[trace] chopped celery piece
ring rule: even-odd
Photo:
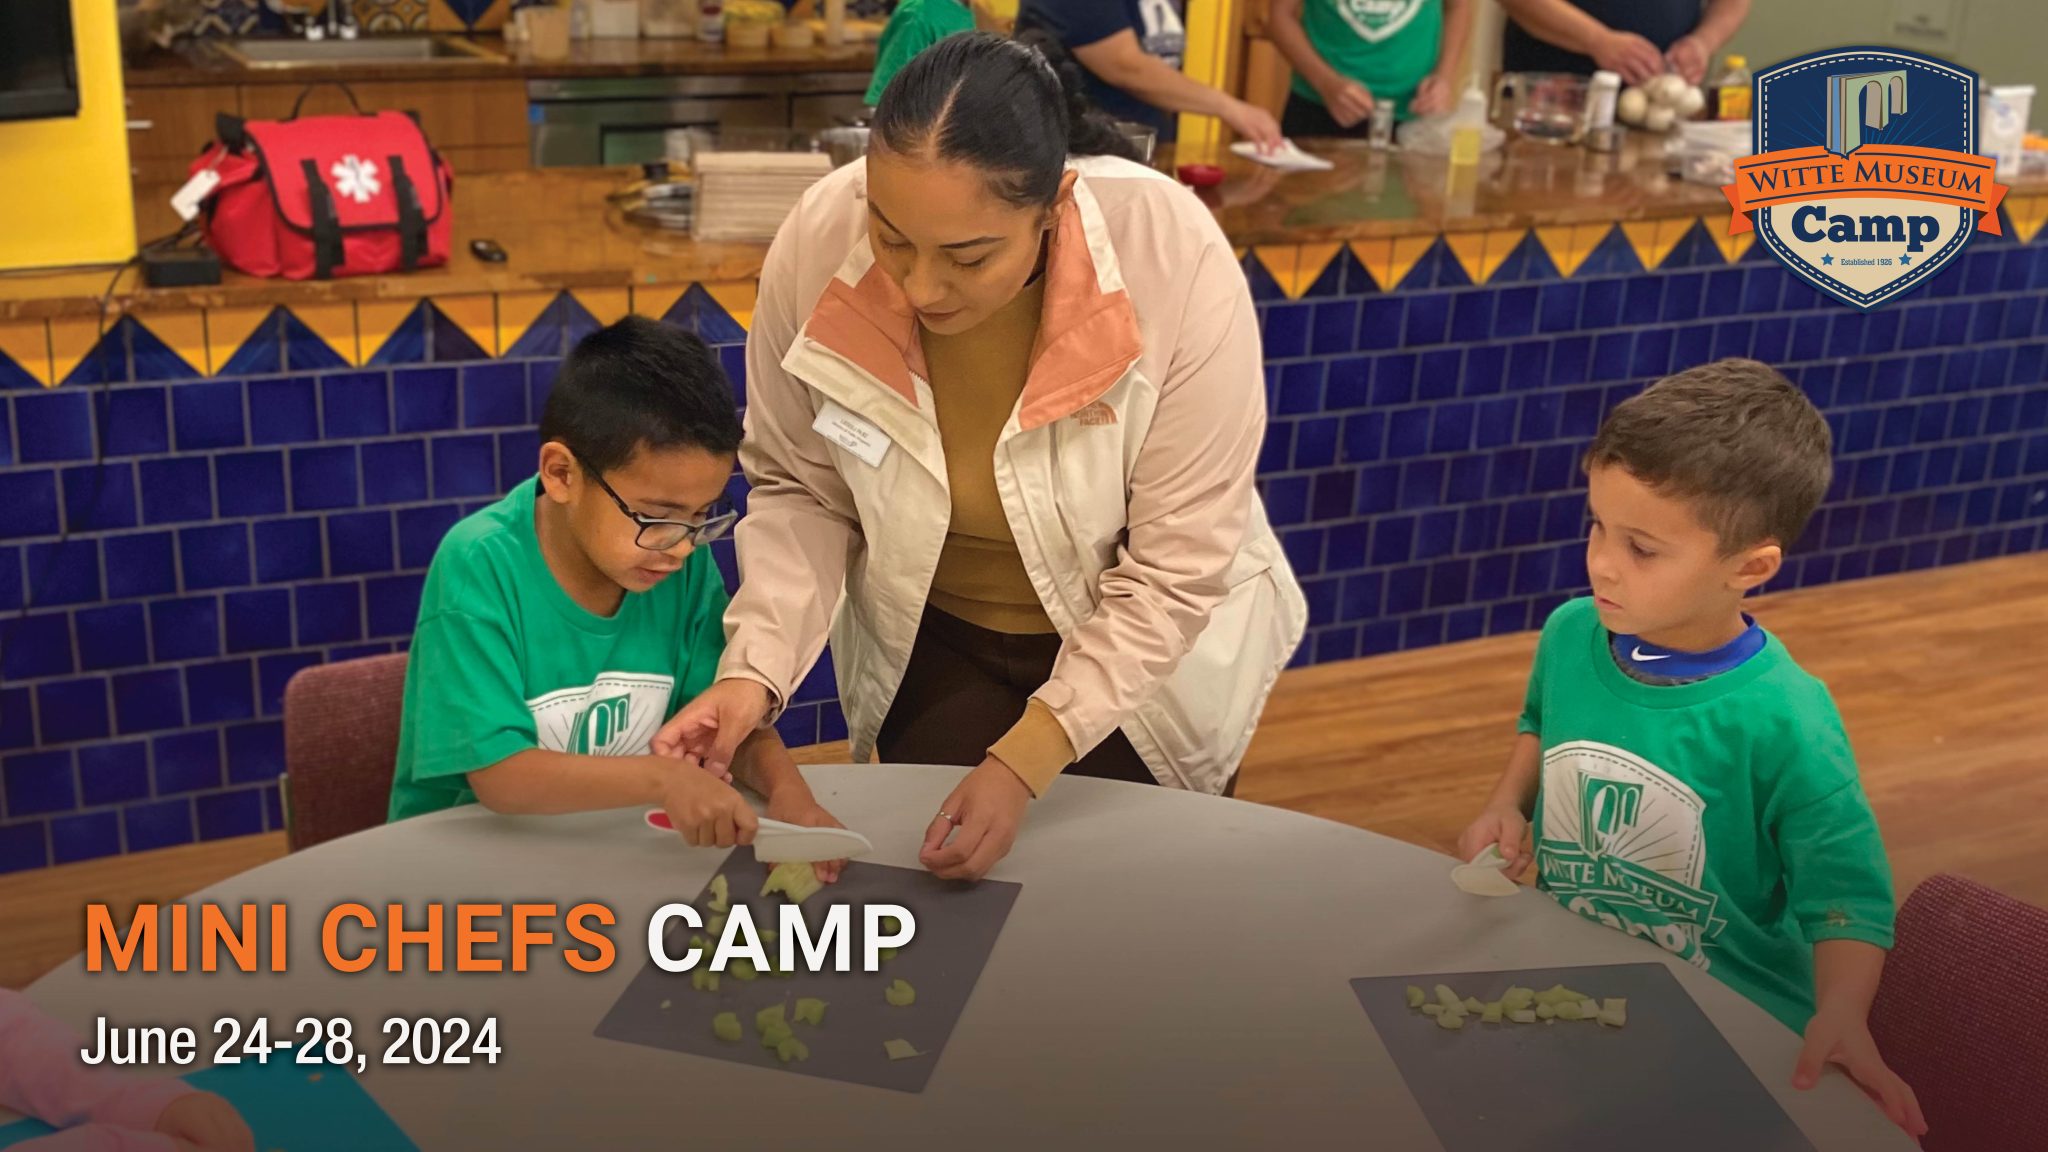
[[[1583,1019],[1583,1015],[1579,1002],[1573,1001],[1565,1001],[1554,1005],[1553,1012],[1554,1018],[1570,1021],[1575,1021]]]
[[[750,961],[743,958],[736,959],[730,967],[731,976],[742,981],[752,981],[760,974]]]
[[[885,1051],[891,1061],[913,1058],[924,1054],[917,1050],[908,1041],[900,1039],[893,1039],[884,1042]]]
[[[809,1050],[804,1042],[792,1036],[779,1042],[775,1049],[778,1059],[784,1063],[808,1060]]]
[[[715,992],[719,989],[720,975],[703,968],[692,969],[691,982],[693,988],[700,991]]]
[[[1598,1022],[1604,1026],[1616,1028],[1625,1027],[1627,1019],[1625,999],[1617,998],[1607,999],[1597,1017]]]
[[[823,883],[818,879],[813,864],[806,862],[787,862],[776,865],[769,875],[761,891],[763,897],[779,892],[792,903],[800,904],[823,888]]]
[[[1627,1003],[1626,998],[1606,998],[1601,1007],[1603,1011],[1616,1012],[1625,1012]]]
[[[1537,1022],[1538,1018],[1537,1012],[1532,1009],[1519,1009],[1509,1013],[1508,1018],[1515,1023],[1524,1024],[1532,1024]]]
[[[1443,1005],[1433,1002],[1420,1005],[1420,1009],[1425,1015],[1436,1016],[1441,1014],[1445,1011]]]
[[[809,1024],[814,1026],[822,1025],[827,1005],[826,1001],[819,998],[799,998],[795,1003],[792,1019],[797,1023]]]
[[[880,949],[878,955],[879,960],[884,961],[892,960],[900,951],[899,948],[889,947]]]
[[[713,1031],[717,1038],[728,1043],[737,1042],[743,1038],[743,1029],[735,1013],[726,1012],[716,1015],[713,1019]]]
[[[722,938],[726,917],[723,913],[712,917],[705,925],[705,930],[714,940]]]
[[[710,884],[711,899],[706,905],[712,913],[724,913],[728,911],[730,903],[729,881],[725,875],[719,874],[714,877]]]
[[[1515,986],[1509,988],[1502,996],[1503,1007],[1511,1011],[1524,1009],[1530,1007],[1535,1001],[1535,991],[1525,987]]]
[[[663,1010],[670,1009],[672,1001],[666,999],[661,1002],[660,1007]]]
[[[1503,1010],[1500,1002],[1494,1002],[1485,1005],[1480,1018],[1483,1023],[1492,1023],[1497,1024],[1502,1022]]]
[[[1537,1017],[1546,1021],[1553,1019],[1557,1016],[1557,1009],[1552,1003],[1539,1001],[1535,1011]]]
[[[775,1022],[770,1028],[762,1030],[760,1034],[762,1047],[772,1050],[784,1041],[794,1037],[793,1030],[787,1023]]]
[[[915,997],[915,991],[909,983],[901,979],[897,979],[885,989],[885,1000],[894,1007],[907,1007],[914,1003]]]
[[[1422,1007],[1426,999],[1426,994],[1419,986],[1409,985],[1406,989],[1406,998],[1408,1007],[1414,1009]]]
[[[1455,1015],[1447,1012],[1437,1015],[1437,1023],[1439,1027],[1448,1030],[1458,1030],[1464,1028],[1465,1018],[1462,1014]]]
[[[1468,996],[1462,1002],[1467,1013],[1476,1014],[1483,1012],[1485,1005],[1475,997]]]
[[[757,1031],[766,1032],[778,1025],[787,1027],[788,1021],[786,1014],[787,1005],[782,1002],[758,1011],[755,1017],[755,1024]]]
[[[1557,990],[1561,1000],[1583,1001],[1589,999],[1585,994],[1560,985]]]
[[[1462,1009],[1462,1000],[1447,985],[1439,983],[1435,985],[1434,992],[1438,1002],[1447,1010],[1456,1009]]]
[[[1593,1019],[1597,1017],[1600,1011],[1600,1004],[1589,998],[1579,1000],[1578,1006],[1581,1019]]]

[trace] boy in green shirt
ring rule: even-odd
[[[1453,88],[1472,20],[1473,0],[1273,0],[1269,10],[1269,34],[1295,73],[1281,122],[1287,137],[1365,136],[1375,104],[1390,103],[1398,120],[1447,112],[1455,99]]]
[[[977,28],[975,17],[965,0],[900,0],[884,27],[877,44],[877,58],[865,99],[866,105],[877,106],[888,83],[915,56],[945,37]]]
[[[1741,610],[1744,596],[1773,577],[1829,487],[1831,436],[1825,420],[1796,387],[1762,363],[1731,358],[1662,380],[1612,411],[1584,458],[1591,516],[1587,567],[1594,595],[1560,606],[1544,625],[1509,766],[1484,811],[1459,839],[1466,860],[1497,843],[1512,876],[1536,863],[1538,886],[1579,915],[1654,942],[1720,979],[1805,1036],[1794,1086],[1810,1088],[1827,1063],[1841,1065],[1909,1133],[1926,1131],[1914,1095],[1879,1055],[1866,1021],[1893,935],[1892,877],[1845,732],[1829,693]]]
[[[389,809],[392,821],[473,801],[504,813],[556,813],[643,805],[663,808],[689,844],[722,846],[751,843],[757,818],[730,782],[687,759],[652,755],[649,740],[669,716],[712,682],[724,644],[722,617],[728,597],[710,551],[698,548],[728,531],[737,517],[724,503],[742,432],[729,386],[712,351],[693,335],[644,318],[632,317],[585,337],[565,359],[540,421],[539,474],[449,530],[428,569],[407,673],[399,751]],[[729,776],[766,797],[769,815],[795,824],[837,826],[815,799],[773,729],[762,729],[743,744]],[[835,864],[819,866],[821,878],[837,879]]]

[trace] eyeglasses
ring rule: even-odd
[[[612,500],[621,512],[638,526],[635,543],[642,549],[658,552],[668,551],[686,541],[696,544],[706,543],[720,538],[730,530],[738,518],[738,511],[728,507],[696,522],[652,518],[634,512],[595,469],[586,469],[591,478]]]

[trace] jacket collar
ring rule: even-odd
[[[1084,178],[1075,181],[1072,209],[1062,212],[1048,244],[1045,301],[1027,380],[1017,406],[1019,430],[1038,428],[1073,414],[1100,398],[1136,361],[1143,350],[1137,319],[1098,203]],[[918,383],[929,379],[916,316],[900,288],[876,262],[866,230],[822,294],[803,330],[810,339],[871,377],[878,386],[914,409],[920,407]]]

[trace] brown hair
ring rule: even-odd
[[[1783,375],[1759,361],[1730,358],[1692,368],[1665,378],[1617,406],[1606,418],[1582,461],[1584,471],[1617,465],[1662,494],[1688,501],[1701,521],[1718,535],[1724,555],[1768,541],[1790,548],[1826,494],[1832,477],[1830,428],[1814,405]]]

